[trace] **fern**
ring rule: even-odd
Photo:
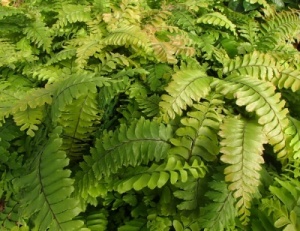
[[[80,212],[77,207],[77,203],[70,195],[74,189],[72,185],[74,181],[69,178],[71,171],[63,169],[68,165],[68,160],[65,153],[63,151],[59,151],[62,141],[59,135],[61,132],[61,128],[57,128],[50,136],[48,142],[42,145],[33,158],[31,163],[29,165],[29,172],[15,182],[24,189],[24,196],[21,201],[21,210],[24,216],[31,218],[35,225],[35,230],[69,230],[73,230],[78,228],[83,225],[81,221],[72,221],[72,218]],[[51,164],[55,161],[55,165]]]
[[[261,126],[252,122],[244,121],[233,118],[226,119],[221,127],[220,135],[223,139],[221,142],[221,151],[223,154],[220,159],[225,163],[230,164],[230,166],[226,167],[224,171],[226,182],[230,182],[228,189],[233,192],[233,196],[238,200],[236,206],[238,210],[238,214],[243,224],[247,224],[249,220],[251,204],[251,199],[258,193],[257,188],[260,183],[260,176],[259,172],[261,168],[260,164],[264,163],[263,157],[261,157],[263,149],[263,144],[266,143],[266,139],[263,133]]]

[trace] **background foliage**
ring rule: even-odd
[[[242,0],[238,1],[156,0],[84,0],[72,1],[35,0],[31,1],[3,1],[0,10],[0,176],[0,230],[117,230],[121,231],[140,230],[207,230],[211,231],[230,230],[300,230],[300,118],[299,113],[300,65],[299,61],[300,21],[297,1]]]

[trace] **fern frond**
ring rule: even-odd
[[[117,53],[100,52],[102,53],[100,54],[95,54],[94,56],[99,59],[101,60],[101,62],[96,68],[99,73],[108,73],[112,72],[118,67],[125,68],[123,67],[128,67],[131,65],[138,66],[132,60],[124,55]]]
[[[149,167],[136,167],[131,169],[127,169],[121,180],[116,182],[114,186],[115,190],[121,193],[127,192],[132,189],[138,191],[148,186],[150,189],[161,188],[169,181],[172,185],[178,182],[186,182],[189,177],[198,178],[203,178],[206,173],[206,168],[202,162],[199,163],[196,158],[190,166],[186,161],[183,165],[180,160],[178,160],[174,157],[170,157],[165,164],[159,165],[154,163]]]
[[[84,5],[62,4],[62,8],[59,11],[58,19],[56,23],[56,24],[53,25],[54,28],[60,28],[65,26],[69,23],[82,22],[87,22],[91,21],[90,9],[91,8],[85,5]]]
[[[190,176],[186,182],[177,182],[175,186],[179,189],[173,192],[174,196],[175,197],[181,200],[182,200],[176,207],[180,210],[195,210],[199,209],[201,202],[202,198],[201,185],[201,179],[197,178],[192,178]]]
[[[288,112],[284,106],[285,102],[279,98],[281,98],[280,93],[275,93],[275,87],[268,82],[247,77],[237,76],[230,76],[217,85],[217,91],[229,97],[237,99],[236,104],[240,106],[246,106],[245,109],[249,112],[255,112],[258,117],[258,123],[262,125],[269,142],[273,146],[278,158],[283,159],[287,158],[288,152],[286,149],[287,145],[287,139],[285,135],[285,130],[289,124],[286,116]]]
[[[139,107],[142,111],[147,117],[153,117],[159,114],[159,106],[160,98],[158,95],[154,94],[154,95],[144,98],[137,98],[136,101],[138,102],[139,106]]]
[[[79,212],[77,205],[77,201],[70,196],[74,189],[73,186],[73,181],[70,177],[71,171],[64,169],[68,164],[68,160],[65,153],[59,150],[62,143],[62,141],[59,135],[62,129],[58,127],[50,136],[48,141],[37,150],[29,169],[29,173],[21,177],[16,183],[24,189],[24,196],[21,201],[21,210],[24,217],[29,217],[34,222],[36,230],[47,230],[51,231],[64,230],[75,230],[81,227],[83,222],[79,221],[71,221]]]
[[[27,26],[24,30],[24,34],[25,33],[27,38],[37,45],[37,47],[42,47],[43,49],[49,53],[50,53],[50,50],[52,42],[51,33],[50,35],[50,30],[43,21],[39,20],[34,22],[33,22]]]
[[[63,128],[63,134],[64,136],[62,149],[66,152],[67,156],[69,157],[75,158],[82,155],[82,150],[86,149],[88,144],[89,138],[92,134],[95,129],[93,125],[94,125],[97,120],[99,120],[97,104],[96,103],[96,93],[89,92],[89,93],[78,98],[73,101],[72,104],[68,105],[63,109],[62,114],[58,121],[58,122]]]
[[[126,223],[122,226],[118,228],[118,231],[128,231],[137,230],[146,231],[147,229],[147,219],[139,218],[136,219],[125,222]]]
[[[260,183],[260,172],[261,168],[260,164],[264,163],[264,159],[262,158],[263,146],[267,141],[261,126],[255,123],[235,118],[227,118],[221,126],[220,129],[219,135],[223,138],[221,142],[221,153],[223,153],[221,160],[225,163],[231,166],[226,167],[224,171],[226,182],[230,182],[228,189],[233,192],[233,196],[238,200],[236,205],[240,219],[244,224],[248,223],[250,214],[251,202],[257,192],[257,189]]]
[[[260,38],[256,42],[258,48],[264,50],[269,50],[273,48],[278,44],[282,42],[289,41],[293,41],[300,32],[300,22],[299,13],[295,11],[283,11],[267,19],[266,23],[262,25]]]
[[[300,157],[300,121],[294,118],[290,117],[289,118],[290,125],[286,130],[287,135],[291,136],[291,137],[290,141],[289,146],[292,150],[293,154],[293,158],[295,159],[299,159]]]
[[[278,78],[280,73],[279,74],[280,67],[276,61],[271,55],[258,52],[254,51],[253,53],[244,55],[242,58],[238,56],[234,59],[225,61],[223,71],[224,74],[232,74],[237,73],[243,76],[248,75],[258,79],[267,80],[272,82],[276,82]]]
[[[73,59],[71,58],[75,57],[76,53],[76,49],[72,47],[73,48],[69,47],[65,47],[64,49],[57,53],[53,55],[49,61],[48,61],[47,65],[51,65],[55,63],[57,63],[63,60],[69,59]]]
[[[226,16],[218,12],[211,12],[213,13],[208,13],[203,15],[199,18],[198,18],[196,22],[199,23],[206,24],[223,27],[230,30],[235,36],[236,34],[236,25],[231,22]]]
[[[21,126],[20,130],[23,131],[23,130],[27,130],[26,134],[32,137],[35,135],[34,131],[38,130],[38,126],[42,121],[42,120],[44,117],[43,108],[28,108],[24,111],[17,111],[16,114],[15,112],[13,117],[16,124],[17,126]]]
[[[149,75],[147,77],[147,82],[150,87],[150,90],[155,91],[153,92],[159,91],[163,89],[164,85],[171,76],[171,75],[173,72],[172,68],[169,65],[165,64],[155,64],[145,68],[149,71]]]
[[[10,200],[4,202],[4,207],[0,214],[0,226],[1,230],[6,231],[14,230],[12,229],[17,226],[16,225],[16,224],[23,225],[26,227],[26,223],[20,219],[18,219],[19,202],[15,200],[12,198],[8,199]]]
[[[194,156],[198,156],[208,161],[214,160],[219,152],[219,147],[217,133],[221,119],[218,113],[217,107],[223,102],[220,99],[220,95],[211,95],[211,98],[207,96],[207,101],[193,105],[193,110],[188,112],[186,117],[182,118],[181,121],[182,126],[176,131],[177,138],[172,138],[171,141],[174,146],[170,151],[170,154],[182,156],[184,159],[188,159]]]
[[[287,177],[283,177],[283,179],[275,178],[275,179],[279,186],[270,186],[270,191],[272,192],[273,198],[269,199],[263,199],[261,209],[263,210],[267,210],[268,215],[272,214],[274,222],[274,226],[277,228],[284,228],[284,230],[292,230],[294,231],[299,230],[300,226],[299,220],[300,216],[299,210],[300,208],[299,204],[300,194],[300,184],[298,180]]]
[[[128,47],[130,46],[134,48],[136,47],[144,50],[146,53],[151,54],[152,50],[151,45],[147,37],[147,34],[145,33],[136,26],[124,26],[124,27],[111,31],[102,41],[104,45],[108,45],[123,46]]]
[[[162,98],[160,105],[163,117],[167,121],[175,118],[176,114],[181,115],[183,110],[192,105],[194,100],[197,102],[208,94],[210,90],[210,85],[212,78],[206,75],[204,71],[200,69],[193,69],[189,70],[181,70],[177,72],[172,76],[172,80],[169,84],[165,89],[169,95],[164,94],[161,98]]]
[[[204,195],[209,198],[211,202],[204,207],[200,207],[200,218],[199,222],[201,227],[203,227],[205,231],[215,231],[224,230],[230,226],[234,226],[235,220],[237,213],[235,206],[235,200],[232,194],[234,194],[229,191],[225,182],[220,176],[215,175],[213,176],[214,180],[209,183],[210,190]]]
[[[87,228],[92,231],[102,231],[107,230],[107,226],[108,222],[107,218],[108,214],[106,210],[104,209],[99,210],[101,211],[94,211],[87,214],[88,215],[84,217],[85,219],[85,223]]]
[[[124,124],[121,124],[120,128],[113,132],[106,132],[101,139],[96,140],[96,146],[91,151],[94,162],[93,169],[96,179],[100,179],[104,176],[109,176],[112,174],[117,172],[121,167],[132,166],[136,166],[142,164],[146,164],[150,161],[156,161],[156,162],[167,157],[167,152],[170,148],[170,144],[168,141],[172,134],[172,128],[169,126],[165,126],[157,122],[146,120],[142,118],[141,119],[133,122],[129,127]]]
[[[95,55],[98,51],[99,53],[103,47],[103,46],[101,43],[101,36],[99,35],[91,35],[83,38],[79,38],[75,39],[75,43],[76,44],[77,43],[78,45],[76,51],[76,63],[80,66],[78,67],[82,67],[86,65],[88,61],[88,58]],[[72,46],[72,43],[74,43],[71,39],[70,43]]]
[[[95,76],[92,74],[83,73],[83,74],[74,75],[63,81],[58,82],[54,84],[50,87],[53,91],[52,116],[53,120],[56,121],[59,117],[61,113],[65,106],[71,104],[73,100],[87,94],[89,92],[96,93],[97,91],[96,87],[101,87],[105,85],[109,85],[109,80],[103,77]]]

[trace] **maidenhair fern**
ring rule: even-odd
[[[140,230],[161,231],[176,230],[209,231],[232,230],[299,230],[300,123],[299,108],[300,72],[299,57],[300,13],[291,1],[239,0],[200,0],[121,0],[15,1],[5,0],[0,5],[0,230],[116,230],[121,231]]]

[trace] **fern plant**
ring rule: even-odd
[[[300,40],[300,13],[290,1],[238,1],[128,0],[30,1],[2,1],[0,9],[0,220],[1,230],[151,230],[196,230],[299,230],[300,122],[299,110],[300,70],[300,55],[295,46]]]

